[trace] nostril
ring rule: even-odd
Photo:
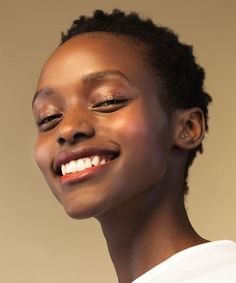
[[[65,145],[63,144],[68,143],[72,144],[77,142],[83,139],[83,138],[87,138],[85,137],[87,136],[82,133],[77,132],[73,134],[72,133],[71,137],[67,137],[59,136],[56,140],[59,145]]]
[[[60,145],[63,145],[64,144],[66,140],[62,137],[58,137],[57,139],[57,143]]]
[[[73,136],[73,140],[76,141],[80,140],[83,136],[86,136],[84,134],[80,133],[75,133]]]

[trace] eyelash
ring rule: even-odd
[[[96,103],[93,107],[92,105],[92,108],[107,107],[117,105],[124,103],[128,101],[128,99],[107,99],[107,100],[100,102]]]
[[[126,103],[129,100],[127,99],[108,99],[101,102],[96,103],[92,108],[93,109],[103,109],[103,107],[105,108],[104,111],[101,110],[101,112],[112,112],[113,110],[116,111],[116,105],[118,109],[122,107],[122,104]],[[45,125],[46,125],[54,120],[60,119],[62,115],[61,113],[57,113],[55,114],[49,115],[38,119],[35,124],[39,127],[43,127]]]
[[[49,115],[45,117],[40,118],[36,121],[36,125],[39,126],[44,125],[42,124],[46,124],[50,122],[55,119],[59,118],[63,115],[60,113],[56,114]]]

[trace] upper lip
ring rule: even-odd
[[[76,151],[75,150],[71,151],[67,150],[67,151],[60,152],[57,156],[54,161],[53,167],[54,171],[58,174],[61,174],[61,165],[69,162],[73,160],[76,160],[81,158],[90,157],[96,155],[112,155],[114,159],[117,155],[118,157],[119,151],[116,149],[112,149],[100,147],[83,147]]]

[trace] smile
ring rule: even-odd
[[[103,156],[95,155],[94,156],[82,158],[76,159],[78,160],[73,160],[67,163],[61,165],[61,168],[62,176],[66,176],[65,175],[74,173],[82,171],[89,168],[94,167],[101,165],[103,165],[110,161],[112,158],[112,156],[102,155]]]
[[[119,155],[119,151],[115,150],[106,149],[102,148],[84,147],[78,151],[74,152],[68,152],[66,151],[59,154],[56,159],[54,165],[54,171],[59,177],[60,181],[62,185],[69,185],[76,184],[101,174],[111,162]]]

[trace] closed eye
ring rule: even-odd
[[[92,106],[92,109],[99,112],[112,112],[117,110],[125,106],[127,103],[129,99],[110,99],[103,101],[99,102]]]
[[[40,132],[44,132],[53,129],[61,119],[62,115],[62,113],[58,113],[56,114],[48,115],[38,119],[36,122],[36,124]]]

